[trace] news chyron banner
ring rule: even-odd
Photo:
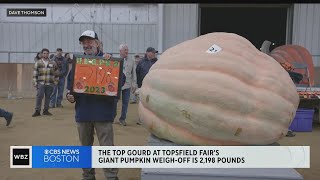
[[[10,146],[10,167],[13,168],[310,168],[310,146]]]

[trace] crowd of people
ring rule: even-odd
[[[43,115],[53,115],[49,112],[49,108],[63,108],[62,102],[64,97],[64,93],[67,76],[70,74],[72,60],[69,53],[64,53],[64,57],[62,48],[57,48],[55,54],[50,54],[49,50],[45,48],[40,51],[34,58],[35,62],[33,80],[34,86],[37,92],[36,99],[36,106],[35,111],[32,117],[41,116],[41,104],[44,97]],[[121,115],[119,119],[119,124],[126,126],[126,116],[128,109],[128,104],[134,104],[138,102],[138,95],[134,93],[136,89],[141,88],[143,79],[146,75],[151,67],[157,60],[156,55],[158,51],[151,47],[148,47],[143,57],[141,54],[135,54],[134,59],[128,58],[129,48],[127,44],[121,44],[119,47],[119,55],[124,61],[123,69],[126,79],[125,83],[121,90],[121,100],[122,106],[121,111]],[[102,49],[102,43],[97,41],[98,51],[103,54]],[[140,120],[136,124],[141,125]],[[110,54],[104,54],[110,56]],[[48,62],[50,62],[48,66]]]
[[[92,146],[94,141],[94,133],[96,133],[100,146],[114,146],[113,122],[117,115],[117,105],[120,99],[122,104],[121,109],[121,114],[117,122],[123,126],[127,126],[126,119],[129,103],[137,103],[140,99],[134,92],[139,88],[141,88],[144,78],[153,64],[157,62],[156,54],[159,53],[154,48],[148,47],[143,57],[137,53],[132,60],[129,56],[129,48],[127,44],[120,44],[119,49],[120,58],[123,58],[123,71],[121,74],[119,87],[121,87],[121,93],[120,98],[108,96],[87,96],[83,94],[73,94],[71,90],[74,76],[72,69],[72,58],[70,58],[70,53],[63,53],[62,48],[57,48],[55,53],[51,54],[47,48],[43,48],[34,59],[33,84],[36,90],[35,111],[31,117],[35,117],[43,115],[52,116],[53,114],[48,110],[51,108],[63,108],[63,101],[64,97],[71,103],[75,103],[75,120],[76,121],[80,144],[84,146]],[[103,52],[103,45],[95,32],[91,30],[87,30],[80,35],[79,40],[85,55],[100,56],[109,59],[111,54]],[[103,171],[107,180],[118,179],[118,169],[107,168]],[[95,170],[84,168],[82,175],[84,180],[91,180],[95,179]],[[12,121],[13,113],[0,108],[0,117],[4,117],[7,122],[8,127]],[[141,125],[141,121],[139,119],[136,124]],[[64,96],[65,88],[67,91],[66,96]],[[42,109],[42,102],[44,98],[44,104]]]

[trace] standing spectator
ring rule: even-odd
[[[13,113],[7,111],[1,108],[0,109],[0,117],[4,117],[6,121],[7,121],[6,126],[9,126],[12,120],[13,114]]]
[[[52,94],[53,86],[58,84],[58,78],[59,78],[57,74],[58,72],[57,64],[53,61],[49,60],[48,55],[49,57],[49,50],[45,48],[41,51],[43,56],[41,60],[39,60],[35,63],[33,77],[34,86],[37,90],[36,103],[35,111],[32,117],[40,116],[41,107],[43,98],[45,96],[43,115],[53,115],[48,111],[49,109],[50,95]]]
[[[135,91],[136,90],[132,89],[131,94],[131,100],[130,104],[134,104],[137,103],[138,95],[134,93]],[[135,66],[137,66],[141,59],[141,56],[138,54],[137,53],[134,57]],[[134,71],[135,75],[136,73],[136,68]]]
[[[81,94],[69,94],[72,87],[71,83],[74,76],[73,71],[69,71],[67,87],[68,91],[67,96],[67,100],[72,103],[76,102],[75,107],[75,119],[77,123],[78,132],[81,145],[86,146],[92,146],[94,141],[94,128],[98,139],[100,146],[114,146],[114,141],[113,124],[115,113],[115,108],[116,101],[114,97],[111,97],[95,95],[88,96]],[[108,59],[111,57],[108,53],[104,55],[100,48],[100,42],[97,35],[94,31],[88,30],[83,32],[79,39],[81,45],[84,51],[84,55],[103,56]],[[104,171],[105,178],[109,180],[117,180],[118,169],[105,168]],[[83,171],[83,179],[90,180],[95,180],[95,169],[89,168],[90,169],[84,168]],[[122,82],[120,87],[124,85],[125,77],[123,73],[121,78]]]
[[[53,60],[54,56],[54,54],[50,54],[49,59],[52,60]]]
[[[159,53],[152,47],[148,47],[146,51],[146,54],[144,58],[139,62],[136,68],[137,78],[138,89],[139,88],[141,88],[144,77],[146,76],[150,69],[153,64],[157,62],[156,53]]]
[[[62,56],[62,50],[61,48],[57,48],[56,52],[56,56],[53,57],[53,61],[55,61],[57,65],[59,72],[58,77],[59,75],[59,81],[57,86],[54,86],[52,96],[51,94],[50,101],[50,108],[54,108],[57,107],[57,108],[61,107],[61,108],[63,107],[62,104],[64,89],[65,83],[65,79],[68,73],[68,71],[69,69],[67,60]]]
[[[126,80],[121,92],[122,92],[122,104],[121,115],[119,119],[120,124],[124,126],[126,126],[126,118],[128,107],[129,102],[130,98],[130,90],[135,91],[137,88],[137,83],[135,69],[136,69],[136,65],[133,59],[128,58],[128,51],[129,53],[128,46],[125,44],[121,44],[119,47],[120,57],[124,59],[123,67],[123,71],[126,77]]]
[[[70,54],[71,53],[65,53],[64,57],[66,61],[70,64],[72,64],[73,59],[71,59]]]
[[[41,59],[42,57],[42,53],[40,52],[39,51],[34,59],[35,62]]]
[[[65,56],[64,56],[66,60],[68,63],[68,73],[66,74],[69,74],[70,70],[71,72],[73,60],[70,56],[70,53],[65,53]]]

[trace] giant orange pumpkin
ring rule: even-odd
[[[273,58],[257,50],[247,39],[232,33],[211,33],[179,44],[165,51],[161,56],[158,62],[154,64],[145,78],[142,86],[139,90],[140,97],[139,108],[139,116],[146,128],[157,137],[184,145],[238,145],[253,144],[264,145],[276,142],[287,133],[288,128],[295,115],[299,100],[296,88],[288,74]]]
[[[307,69],[303,68],[295,68],[291,71],[299,73],[303,75],[303,79],[301,83],[299,84],[309,84],[309,80],[312,87],[314,84],[314,67],[312,57],[308,50],[305,48],[301,46],[295,45],[284,45],[278,47],[271,51],[270,56],[271,56],[280,63],[284,63],[286,62],[292,64],[297,63],[302,64],[306,64],[308,68],[309,73],[308,75]],[[309,79],[308,81],[308,77],[309,75]]]

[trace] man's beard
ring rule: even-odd
[[[95,47],[91,47],[93,48],[83,48],[85,53],[88,55],[95,55],[95,53],[98,53],[93,50],[98,48]]]

